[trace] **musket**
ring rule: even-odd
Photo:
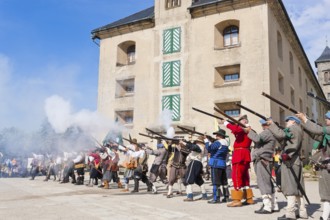
[[[310,92],[307,92],[307,95],[325,104],[328,106],[330,106],[330,102],[329,102],[326,100],[322,98],[317,96],[314,94]]]
[[[109,140],[109,142],[113,143],[119,146],[121,146],[131,151],[136,152],[132,149],[131,149],[124,145],[112,140]],[[122,139],[127,140],[129,139],[124,139],[124,138]]]
[[[297,176],[292,167],[293,166],[290,166],[288,167],[291,173],[294,178],[300,192],[304,197],[309,205],[310,205],[310,202],[300,182],[300,181]]]
[[[274,102],[278,104],[287,109],[295,114],[296,114],[300,113],[296,110],[292,108],[278,100],[263,92],[262,91],[262,95],[268,98]],[[318,123],[316,123],[313,119],[309,119],[313,122],[321,126],[323,126]]]
[[[260,118],[265,120],[266,122],[268,119],[268,118],[254,111],[247,107],[240,104],[236,102],[235,104],[239,107],[255,115]],[[281,124],[280,126],[278,122],[274,122],[279,128],[283,129],[285,128],[281,126]]]
[[[151,136],[146,134],[140,133],[138,133],[139,135],[150,138],[150,139],[163,140],[161,137],[155,136]]]
[[[161,139],[174,142],[177,143],[181,140],[181,139],[170,138],[167,137],[161,134],[150,129],[146,128],[147,131],[151,133],[160,137]],[[187,142],[187,141],[182,139],[182,140],[182,141]]]
[[[192,109],[203,114],[216,118],[220,120],[224,120],[224,118],[222,118],[213,114],[206,112],[196,108],[192,107]]]
[[[186,132],[194,134],[197,134],[201,136],[205,136],[212,142],[213,142],[217,139],[215,139],[209,135],[204,134],[200,132],[197,132],[197,131],[186,128],[185,127],[177,126],[178,128]]]
[[[298,112],[298,111],[292,108],[280,101],[272,97],[264,92],[262,92],[262,95],[266,97],[274,102],[278,104],[284,108],[285,108],[287,109],[295,114],[299,113]]]
[[[223,115],[230,120],[235,123],[239,125],[244,128],[246,128],[246,125],[237,120],[223,112],[223,111],[215,107],[214,106],[214,110]]]

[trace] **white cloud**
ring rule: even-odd
[[[0,130],[5,127],[17,127],[26,130],[34,130],[38,129],[41,123],[45,118],[44,103],[46,98],[54,94],[57,94],[70,100],[80,99],[84,96],[79,84],[79,80],[82,73],[80,66],[73,64],[48,64],[42,65],[36,70],[25,70],[22,72],[14,67],[17,67],[8,56],[0,54],[0,100],[1,104],[0,113]]]
[[[326,36],[330,37],[330,15],[329,11],[330,5],[330,0],[325,0],[315,1],[305,0],[299,1],[298,5],[296,0],[284,0],[284,3],[299,37],[303,45],[307,55],[313,67],[314,67],[314,61],[320,56],[324,49],[326,45]]]

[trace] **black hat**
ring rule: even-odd
[[[249,120],[248,119],[247,115],[243,115],[237,120],[239,121],[243,119]]]
[[[221,136],[225,138],[225,137],[229,137],[226,135],[226,131],[222,129],[220,129],[212,134]]]

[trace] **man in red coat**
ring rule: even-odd
[[[252,189],[249,188],[250,184],[249,170],[251,161],[250,148],[252,141],[248,137],[246,133],[241,126],[234,124],[228,123],[230,122],[225,121],[224,124],[229,130],[231,130],[235,137],[235,141],[233,146],[232,165],[232,178],[233,182],[234,190],[231,190],[232,202],[226,205],[229,207],[238,207],[242,206],[241,200],[245,199],[244,204],[248,205],[249,204],[255,204],[252,198],[253,194]],[[247,115],[243,115],[238,119],[243,125],[248,125],[248,120]],[[244,188],[243,191],[240,189]]]

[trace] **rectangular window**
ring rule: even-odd
[[[306,109],[306,114],[309,118],[310,115],[309,112],[309,108],[307,106]]]
[[[238,102],[229,102],[219,103],[215,103],[215,105],[225,113],[230,116],[235,117],[239,117],[241,112],[240,108],[236,105],[236,103],[240,103],[240,101],[236,101]],[[218,115],[217,111],[216,113],[215,111],[215,115]],[[219,116],[222,117],[224,116]]]
[[[306,92],[308,92],[308,82],[306,78],[305,81]]]
[[[172,120],[175,121],[180,121],[180,104],[181,100],[180,95],[170,95],[166,96],[163,96],[162,101],[162,110],[171,110],[172,112]]]
[[[178,28],[174,28],[165,30],[163,32],[163,52],[164,54],[168,54],[178,52],[180,52],[181,48],[181,29],[179,26]]]
[[[134,111],[132,110],[125,110],[121,111],[116,111],[115,114],[116,119],[115,120],[121,123],[126,125],[131,124],[133,124],[133,117]]]
[[[239,74],[237,73],[233,73],[235,74],[227,74],[224,76],[224,80],[227,81],[235,81],[239,80]]]
[[[299,111],[302,112],[303,112],[303,102],[301,98],[299,98]]]
[[[295,105],[295,93],[293,88],[290,88],[290,92],[291,100],[292,105]]]
[[[165,4],[165,8],[168,9],[174,8],[176,7],[180,7],[181,4],[181,0],[166,0]]]
[[[129,79],[119,80],[116,81],[116,89],[115,94],[116,98],[124,97],[126,96],[130,96],[134,95],[135,83],[135,79],[133,78]]]
[[[284,79],[281,73],[278,73],[278,82],[279,90],[283,95],[284,93]]]
[[[330,93],[327,93],[327,99],[330,100]]]
[[[302,87],[302,74],[300,66],[298,69],[299,79],[299,86]]]
[[[240,66],[239,64],[237,65],[223,66],[217,67],[215,68],[214,79],[214,86],[216,87],[223,86],[224,84],[233,82],[241,80],[240,79]]]
[[[238,117],[240,114],[240,109],[233,109],[229,110],[225,110],[224,112],[228,115],[234,117]]]
[[[179,61],[170,61],[172,62],[167,62],[163,63],[163,71],[162,69],[163,75],[163,87],[167,87],[180,86],[180,82],[181,62]]]

